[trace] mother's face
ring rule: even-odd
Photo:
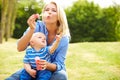
[[[49,4],[45,7],[45,8],[43,12],[43,21],[46,23],[57,23],[58,19],[58,17],[57,8],[55,4],[51,3]]]

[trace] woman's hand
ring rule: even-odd
[[[56,69],[56,64],[54,64],[50,63],[45,60],[40,59],[40,61],[39,66],[38,66],[40,70],[42,70],[46,69],[51,71],[55,71]]]
[[[36,24],[35,26],[36,22],[35,21],[38,17],[39,19],[39,14],[34,14],[32,15],[31,15],[27,21],[28,25],[29,25],[30,29],[35,29],[35,28]]]
[[[38,67],[40,67],[38,68],[42,70],[46,69],[47,65],[47,61],[45,60],[40,59],[40,62]]]

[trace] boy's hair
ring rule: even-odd
[[[30,46],[33,47],[31,43],[31,41],[32,37],[36,36],[34,35],[43,34],[44,36],[46,35],[41,32],[36,32],[34,33],[33,34],[31,38],[29,42]]]

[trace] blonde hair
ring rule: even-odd
[[[53,4],[57,7],[58,19],[58,23],[57,21],[58,28],[57,33],[59,34],[61,31],[63,34],[64,35],[70,36],[70,34],[67,21],[66,15],[63,9],[58,3],[54,1],[51,1],[45,5],[42,12],[43,13],[45,9],[48,4]]]

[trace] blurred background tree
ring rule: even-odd
[[[1,17],[0,25],[1,23],[0,28],[0,43],[2,43],[4,38],[5,38],[5,41],[9,41],[7,40],[11,37],[16,38],[20,38],[25,30],[28,26],[27,23],[27,19],[28,19],[30,15],[37,13],[41,13],[41,10],[44,3],[43,4],[43,0],[0,0],[0,5],[1,5],[0,9],[1,13],[0,19]]]
[[[1,44],[4,36],[5,38],[5,40],[8,41],[8,39],[11,35],[11,33],[10,29],[11,31],[14,25],[15,18],[16,8],[16,0],[10,0],[12,1],[8,0],[2,0],[0,1],[1,9],[1,20],[0,33],[0,42]]]
[[[113,6],[105,7],[107,8],[102,8],[98,5],[93,2],[89,2],[86,0],[76,0],[78,1],[74,2],[72,6],[65,8],[65,10],[67,17],[70,30],[72,38],[71,41],[72,43],[77,42],[84,42],[105,41],[119,41],[120,39],[120,5],[117,5],[116,2]],[[6,41],[7,41],[9,37],[16,38],[18,39],[19,38],[23,35],[23,33],[28,27],[27,23],[27,19],[33,14],[38,13],[40,14],[42,10],[44,4],[43,0],[1,0],[0,3],[1,7],[0,8],[1,12],[0,31],[0,42],[1,44],[4,37]],[[12,7],[9,7],[10,6]]]
[[[26,1],[22,0],[18,2],[18,8],[17,12],[16,16],[17,14],[15,25],[16,26],[13,32],[13,36],[12,37],[16,38],[20,38],[23,34],[26,29],[27,27],[28,29],[27,20],[29,17],[30,16],[33,14],[39,13],[40,14],[42,10],[42,8],[44,4],[42,0],[37,1],[39,0],[34,1],[36,0],[24,0]]]
[[[96,41],[119,41],[120,39],[120,33],[119,28],[120,26],[118,22],[120,21],[120,6],[115,4],[114,6],[111,6],[107,8],[100,8],[99,5],[94,4],[93,2],[89,2],[86,0],[79,0],[75,2],[71,8],[68,7],[66,10],[68,21],[72,37],[71,42],[76,42],[93,41],[91,42]]]

